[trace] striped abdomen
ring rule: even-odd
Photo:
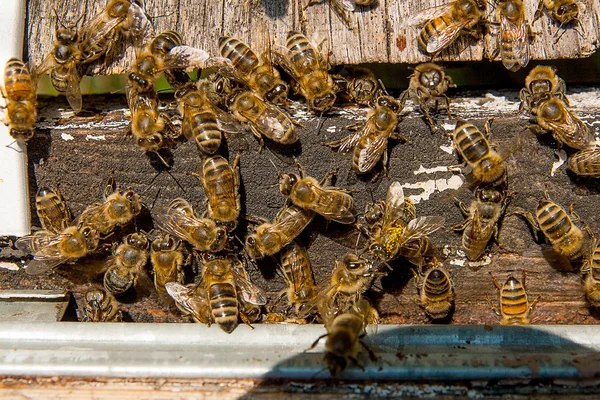
[[[43,187],[38,190],[36,197],[36,211],[43,229],[55,233],[59,233],[68,227],[71,222],[71,217],[67,206],[60,194],[49,189]]]
[[[239,72],[245,74],[250,74],[256,67],[260,65],[260,62],[257,56],[248,45],[237,39],[232,37],[220,37],[219,42],[219,51],[222,56],[228,58]]]
[[[432,38],[438,38],[454,25],[453,19],[451,13],[446,13],[430,20],[424,25],[419,35],[418,40],[419,46],[428,53],[434,53],[438,52],[447,46],[453,42],[449,41],[446,43],[442,43],[445,41],[438,41],[440,44],[436,46],[430,44]],[[455,33],[458,34],[459,30]]]
[[[310,261],[306,248],[293,241],[281,252],[281,270],[291,290],[292,296],[288,295],[288,300],[290,304],[297,303],[302,303],[314,297],[316,288]]]
[[[218,154],[207,159],[203,164],[202,173],[203,177],[201,180],[208,199],[211,218],[225,222],[235,221],[239,215],[236,198],[237,190],[236,180],[234,176],[234,172],[226,159]]]
[[[472,166],[480,161],[490,153],[491,149],[487,140],[483,134],[472,124],[466,122],[456,127],[454,134],[454,142],[457,149],[468,164]]]
[[[219,282],[211,285],[208,289],[208,295],[213,319],[219,326],[223,330],[228,333],[232,332],[238,324],[238,317],[239,313],[236,288],[231,282]]]
[[[567,165],[570,170],[579,175],[585,176],[600,177],[600,149],[596,146],[591,148],[582,150],[569,157],[567,161]]]
[[[555,251],[572,259],[576,259],[582,255],[584,244],[584,235],[580,228],[574,225],[564,209],[552,201],[545,200],[540,202],[536,212],[536,216],[541,230],[551,243]]]
[[[500,292],[500,309],[502,317],[501,323],[506,324],[512,324],[529,323],[529,305],[525,289],[521,282],[514,277],[510,277],[503,286]]]
[[[15,58],[10,58],[5,65],[4,80],[4,88],[7,99],[14,101],[31,100],[36,98],[36,93],[35,86],[28,68],[24,62]]]
[[[189,122],[192,135],[200,149],[202,151],[207,154],[213,154],[217,151],[221,144],[222,138],[222,134],[218,127],[216,113],[209,107],[205,107],[197,110],[189,118]]]
[[[319,63],[320,57],[315,49],[304,35],[298,32],[290,32],[287,37],[286,46],[288,50],[288,56],[290,61],[294,67],[297,74],[302,75],[307,74],[315,70],[320,69],[320,65]]]
[[[435,319],[440,318],[445,318],[451,310],[454,297],[451,280],[446,272],[440,268],[436,267],[428,272],[423,283],[422,294],[422,302],[425,306],[425,311],[430,317]]]

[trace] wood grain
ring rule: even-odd
[[[174,166],[167,172],[157,160],[144,154],[127,134],[129,119],[124,96],[95,96],[84,98],[84,113],[74,118],[62,98],[40,98],[39,128],[28,148],[32,196],[41,185],[53,187],[58,183],[75,217],[90,203],[100,200],[107,179],[112,175],[122,187],[130,186],[141,194],[147,209],[136,221],[137,229],[151,230],[152,226],[151,211],[177,197],[184,197],[200,210],[204,209],[205,197],[197,179],[185,174],[198,168],[199,156],[194,143],[183,142],[170,152]],[[495,301],[496,293],[488,272],[493,272],[499,281],[504,281],[510,271],[526,268],[530,297],[543,296],[532,318],[532,323],[597,323],[598,314],[587,306],[582,289],[580,274],[548,256],[547,247],[534,242],[528,228],[522,220],[514,216],[505,219],[500,235],[503,250],[491,244],[489,261],[478,266],[469,264],[460,252],[461,235],[453,232],[438,231],[432,237],[440,258],[452,275],[456,289],[456,307],[451,323],[494,323],[498,321],[487,303],[487,296]],[[277,188],[277,171],[294,171],[294,156],[305,166],[309,174],[319,179],[328,171],[338,169],[336,185],[353,190],[359,212],[373,199],[384,198],[390,181],[380,174],[372,182],[372,176],[359,177],[350,169],[351,155],[336,153],[320,144],[325,141],[336,140],[348,134],[342,127],[365,117],[366,108],[338,107],[324,121],[308,113],[301,103],[292,102],[289,108],[294,118],[304,126],[299,128],[300,144],[289,148],[268,144],[263,153],[257,153],[257,143],[250,134],[227,135],[225,153],[231,160],[241,150],[241,166],[243,213],[272,219],[285,200]],[[597,212],[600,193],[597,180],[579,178],[567,172],[563,166],[551,175],[556,146],[550,136],[537,136],[528,129],[527,117],[517,115],[519,95],[513,91],[457,93],[452,102],[453,115],[472,121],[481,128],[488,117],[497,117],[493,127],[494,141],[506,156],[511,190],[517,193],[508,210],[534,210],[543,195],[546,183],[553,200],[566,207],[573,203],[581,218],[596,232],[600,232],[600,217]],[[449,180],[459,177],[444,168],[459,162],[448,137],[432,133],[410,103],[405,110],[399,129],[410,140],[406,144],[390,141],[390,172],[393,179],[409,186],[405,190],[407,195],[424,197],[417,205],[417,215],[443,215],[448,227],[461,222],[463,217],[454,203],[454,196],[468,204],[474,199],[466,184],[456,190],[444,190]],[[384,321],[391,323],[430,323],[414,300],[418,297],[410,265],[394,260],[391,272],[376,281],[370,297],[376,301]],[[21,271],[0,270],[0,289],[65,289],[71,291],[79,305],[83,294],[90,286],[102,284],[102,274],[82,274],[96,264],[103,264],[107,254],[101,254],[75,268],[66,265],[48,276],[32,277]],[[335,259],[350,249],[341,243],[347,229],[317,218],[301,238],[308,245],[316,282],[327,279]],[[164,307],[155,294],[144,299],[124,298],[121,305],[129,320],[151,322],[184,321],[178,312]],[[576,113],[594,129],[599,125],[600,97],[595,89],[568,92],[569,97]],[[252,280],[273,298],[285,287],[282,278],[276,274],[276,259],[264,259],[249,271]],[[438,117],[442,127],[452,130],[455,122],[442,113]],[[165,111],[176,119],[173,101],[164,97]],[[188,268],[188,281],[199,278],[192,268]],[[246,233],[243,226],[238,235],[243,239]]]
[[[257,0],[251,8],[246,0],[147,0],[145,5],[149,15],[153,17],[155,31],[178,30],[187,44],[204,49],[213,54],[218,54],[217,41],[219,36],[225,34],[233,35],[245,41],[258,51],[266,49],[267,32],[276,45],[284,46],[287,31],[302,29],[300,10],[305,0]],[[447,0],[416,0],[402,1],[380,0],[378,5],[371,9],[361,9],[353,14],[357,29],[350,32],[326,1],[322,4],[314,5],[305,10],[305,16],[308,22],[304,33],[316,42],[327,39],[331,53],[330,60],[333,64],[384,63],[416,63],[431,60],[430,56],[419,52],[416,42],[420,27],[408,25],[407,21],[419,11],[444,4]],[[600,36],[600,4],[594,0],[580,0],[579,4],[582,10],[580,17],[583,35],[570,26],[555,45],[555,39],[564,31],[544,16],[536,22],[532,29],[540,33],[532,45],[532,59],[580,58],[589,56],[597,49]],[[55,6],[61,20],[74,22],[83,14],[82,25],[105,7],[102,1],[82,0],[61,0],[55,4],[42,0],[30,0],[28,4],[26,57],[36,66],[52,48],[56,18],[53,12]],[[482,60],[485,45],[490,54],[496,46],[496,36],[488,33],[486,39],[477,43],[463,38],[435,58],[441,61],[463,61]],[[107,60],[108,69],[99,63],[92,71],[97,74],[112,74],[125,72],[135,52],[130,47],[122,58]],[[531,22],[539,0],[525,0],[527,18]],[[492,7],[488,5],[488,14],[493,14]]]

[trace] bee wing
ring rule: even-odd
[[[408,223],[405,239],[405,243],[428,235],[443,227],[446,218],[437,216],[425,216],[423,217],[419,217],[412,220]]]
[[[452,2],[428,8],[421,11],[410,17],[405,23],[409,26],[416,26],[423,25],[430,20],[439,16],[447,12],[452,6]]]
[[[183,312],[191,314],[198,322],[207,323],[210,317],[207,312],[210,308],[208,297],[205,290],[202,290],[201,283],[197,286],[185,286],[175,282],[169,282],[164,285],[167,292]]]
[[[272,51],[272,60],[274,64],[282,68],[294,81],[298,81],[299,77],[298,73],[293,65],[286,56],[288,52],[287,48],[276,44],[277,49]]]
[[[546,121],[555,135],[568,146],[577,149],[582,149],[588,146],[594,139],[594,137],[585,123],[578,118],[569,110],[565,106],[566,115],[564,121]]]
[[[130,27],[128,31],[133,37],[137,48],[153,33],[153,27],[151,22],[143,8],[135,2],[131,1],[129,6],[127,20],[130,21]]]
[[[387,151],[388,136],[388,132],[380,132],[368,145],[361,149],[355,147],[355,152],[358,152],[358,169],[360,173],[365,173],[373,169],[382,156],[383,152]]]
[[[332,187],[324,188],[317,186],[313,186],[318,202],[313,203],[311,209],[328,219],[343,224],[351,224],[355,222],[356,218],[355,216],[354,201],[350,195]],[[350,197],[344,201],[337,201],[341,197]],[[338,204],[338,207],[332,207],[332,204]]]
[[[123,20],[122,18],[112,18],[107,21],[104,20],[104,11],[98,14],[82,27],[81,35],[82,41],[86,47],[91,48],[98,47],[98,43],[104,40],[104,38],[112,32]],[[93,60],[82,59],[82,63],[88,62]]]
[[[464,18],[463,20],[456,22],[456,21],[448,25],[436,36],[431,37],[428,43],[426,49],[427,53],[436,53],[452,43],[460,34],[462,29],[468,24],[469,20]]]
[[[227,133],[239,133],[244,130],[243,126],[232,116],[224,111],[217,107],[213,107],[217,118],[217,125],[220,130]]]
[[[165,69],[184,69],[205,68],[229,65],[231,65],[231,61],[229,59],[222,57],[211,57],[205,50],[183,45],[174,47],[165,57]]]
[[[368,124],[368,120],[362,128],[358,130],[352,134],[343,139],[343,143],[339,146],[338,151],[343,153],[352,151],[362,138],[369,133]]]
[[[332,6],[334,6],[334,2],[337,7],[338,7],[346,11],[351,12],[355,11],[355,9],[356,5],[354,1],[348,0],[331,0],[332,2]]]
[[[37,84],[43,75],[47,73],[56,65],[53,52],[52,52],[46,56],[40,65],[33,69],[31,75],[33,81]]]
[[[573,171],[577,170],[577,175],[588,176],[594,176],[597,174],[593,171],[597,171],[600,167],[600,148],[598,147],[587,148],[576,153],[572,156],[568,158],[567,163],[569,169]],[[583,171],[582,168],[577,168],[577,164],[589,166]]]
[[[273,139],[280,140],[284,137],[288,128],[281,123],[281,119],[288,120],[289,118],[283,111],[276,106],[263,101],[266,110],[260,114],[259,118],[257,118],[256,122],[250,122],[250,125],[256,126],[259,132],[266,131],[271,132]]]
[[[37,275],[42,274],[64,263],[70,259],[67,257],[62,256],[53,258],[47,257],[37,258],[33,260],[28,263],[26,269],[26,273],[30,275]]]
[[[502,60],[503,64],[508,70],[515,71],[521,67],[524,67],[528,64],[530,56],[529,49],[529,34],[524,17],[516,24],[511,21],[502,13],[501,20],[501,42],[513,43],[510,47],[512,54],[506,57],[509,54],[502,54]]]
[[[82,108],[82,96],[80,88],[80,81],[81,79],[79,74],[75,63],[72,63],[67,76],[67,85],[65,94],[70,105],[73,110],[76,114],[80,112]]]
[[[193,134],[192,125],[187,115],[191,112],[191,107],[186,102],[183,107],[183,114],[181,131],[184,136],[187,140],[195,140],[195,138]]]
[[[103,203],[97,204],[89,206],[82,212],[82,214],[73,221],[73,225],[77,226],[82,223],[86,223],[94,226],[93,221],[98,215],[104,215],[106,210],[111,206],[111,202],[105,202]]]
[[[242,297],[246,302],[257,305],[263,305],[267,304],[267,298],[265,292],[257,286],[248,280],[239,276],[236,279],[236,284],[240,291],[241,291]]]
[[[389,226],[393,225],[396,221],[402,217],[404,208],[405,198],[402,186],[399,182],[395,181],[390,184],[390,185],[387,191],[386,198],[385,212],[383,218],[383,226]]]
[[[201,221],[195,218],[187,216],[186,214],[180,213],[174,214],[170,212],[163,211],[162,213],[157,213],[155,216],[155,221],[158,227],[168,233],[178,238],[189,242],[191,238],[187,230],[182,227],[186,226],[195,226],[202,223]]]

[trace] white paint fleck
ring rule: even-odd
[[[337,128],[336,126],[331,126],[327,128],[326,131],[330,133],[335,133]]]
[[[442,126],[445,130],[449,132],[453,132],[455,128],[455,124],[445,123],[443,123]]]
[[[75,139],[74,138],[72,135],[66,133],[62,133],[61,136],[62,139],[66,141],[70,141]]]
[[[419,169],[413,172],[414,175],[422,174],[424,173],[428,174],[436,172],[444,172],[448,171],[448,170],[447,166],[439,166],[431,168],[426,168],[421,165],[420,165]]]
[[[86,135],[86,140],[106,140],[105,135]]]
[[[6,262],[2,261],[4,262],[0,262],[0,268],[2,268],[14,271],[18,271],[20,268],[16,263],[10,262]]]
[[[472,268],[474,268],[472,267],[478,268],[491,264],[492,260],[490,256],[487,254],[486,253],[482,260],[478,261],[469,261],[468,266]]]
[[[449,154],[453,154],[455,151],[454,147],[452,146],[446,146],[442,145],[441,147],[440,145],[440,149],[445,152]]]
[[[416,204],[417,204],[424,200],[428,200],[432,194],[437,191],[439,192],[450,189],[457,189],[461,187],[464,182],[462,178],[458,175],[455,175],[448,179],[440,178],[442,179],[429,180],[412,184],[412,183],[403,184],[402,187],[408,189],[421,189],[422,191],[420,194],[407,196]]]
[[[567,159],[567,155],[565,151],[561,149],[562,150],[557,150],[553,153],[558,157],[558,160],[553,163],[551,171],[550,176],[555,176],[556,171],[565,163]]]
[[[452,265],[460,266],[464,266],[466,262],[466,260],[464,259],[454,259],[449,262]]]

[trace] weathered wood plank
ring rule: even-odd
[[[151,160],[137,148],[131,136],[127,137],[128,113],[123,96],[96,96],[85,99],[86,109],[95,112],[73,117],[62,98],[42,98],[38,133],[28,146],[32,196],[38,187],[59,185],[74,215],[78,215],[86,206],[100,198],[106,181],[113,174],[117,183],[139,191],[148,210],[137,221],[138,229],[152,229],[149,212],[177,197],[184,197],[202,211],[205,197],[196,178],[185,174],[198,168],[199,158],[195,143],[181,143],[171,152],[175,164],[167,174],[156,160]],[[533,323],[597,323],[598,314],[588,309],[582,290],[580,274],[545,259],[544,247],[534,242],[526,225],[517,216],[505,219],[500,236],[504,251],[492,246],[492,257],[473,270],[460,252],[460,235],[453,232],[437,232],[431,237],[453,278],[456,288],[456,308],[451,323],[493,323],[497,321],[486,300],[488,296],[495,300],[495,290],[487,271],[492,271],[500,282],[506,279],[508,271],[527,269],[530,296],[543,295],[533,317]],[[337,108],[324,122],[306,111],[302,104],[291,103],[292,115],[304,125],[300,130],[300,145],[288,149],[270,145],[260,154],[256,152],[257,144],[250,134],[227,136],[227,150],[230,161],[241,149],[241,167],[243,212],[272,219],[285,201],[277,186],[277,174],[270,161],[281,171],[294,171],[293,157],[297,157],[311,175],[319,178],[332,169],[339,169],[336,185],[353,190],[359,212],[373,199],[384,198],[389,181],[381,176],[372,183],[370,177],[359,177],[350,169],[351,155],[335,153],[319,143],[340,138],[348,134],[342,127],[365,117],[366,110],[354,107]],[[461,93],[452,103],[454,116],[475,121],[480,128],[487,117],[497,117],[492,130],[500,149],[510,155],[507,161],[511,191],[517,192],[508,212],[518,208],[533,210],[542,197],[546,182],[552,199],[564,206],[574,203],[576,210],[595,232],[600,232],[600,215],[596,212],[600,194],[597,180],[578,178],[566,172],[563,165],[552,175],[556,147],[550,137],[537,137],[529,130],[527,118],[518,115],[517,93],[512,90],[488,93]],[[444,215],[447,227],[461,222],[463,218],[453,200],[454,195],[468,204],[474,199],[460,176],[445,169],[459,162],[448,137],[432,134],[409,103],[399,129],[411,142],[404,144],[390,142],[390,173],[417,202],[418,215]],[[423,311],[413,302],[417,295],[409,265],[393,262],[393,271],[376,282],[370,297],[376,300],[384,321],[398,323],[428,323]],[[0,289],[63,288],[72,291],[77,302],[90,285],[101,285],[101,275],[86,276],[65,266],[47,277],[31,277],[20,271],[0,270]],[[344,230],[317,218],[302,239],[308,243],[317,282],[327,278],[336,259],[349,250],[338,241]],[[153,295],[138,302],[126,298],[122,308],[133,321],[183,321],[178,313],[164,308]],[[600,124],[600,95],[597,90],[569,91],[569,97],[576,113],[597,132]],[[265,259],[250,271],[251,279],[274,298],[285,284],[277,274],[275,260]],[[442,113],[440,123],[446,129],[452,130],[455,124]],[[168,113],[174,114],[174,105],[164,98]],[[102,263],[105,256],[100,255],[93,262]],[[86,269],[93,261],[85,261],[81,266]]]
[[[178,30],[186,43],[206,50],[213,54],[218,54],[217,41],[220,34],[232,34],[247,42],[262,53],[266,46],[266,29],[275,43],[284,46],[286,33],[291,29],[301,30],[300,9],[305,0],[291,0],[287,1],[269,0],[258,1],[255,7],[249,8],[245,0],[180,0],[150,0],[146,2],[146,10],[152,16],[156,32],[167,30]],[[407,21],[419,11],[446,3],[447,0],[399,1],[381,0],[375,8],[357,11],[351,18],[356,21],[357,30],[349,31],[334,11],[330,10],[327,0],[322,4],[311,6],[304,13],[308,21],[305,34],[317,40],[328,39],[331,52],[330,61],[335,64],[380,63],[416,63],[430,60],[430,56],[421,53],[417,47],[418,27],[408,26]],[[583,0],[578,3],[583,10],[580,16],[583,34],[569,27],[556,45],[557,32],[562,35],[562,31],[545,16],[533,25],[534,30],[540,32],[532,46],[532,59],[579,58],[589,56],[597,49],[600,37],[600,4],[594,0]],[[27,56],[36,66],[52,48],[55,22],[52,3],[41,0],[29,0],[27,34],[28,41]],[[481,60],[484,53],[484,44],[490,53],[496,46],[496,38],[488,35],[485,41],[475,43],[464,38],[439,55],[439,60],[448,61]],[[75,21],[84,13],[83,24],[104,7],[103,2],[65,0],[55,6],[61,19]],[[97,66],[95,73],[121,73],[127,68],[135,52],[130,48],[122,59],[108,60],[108,70]],[[539,0],[525,0],[529,22],[533,18]],[[488,14],[493,14],[492,7],[488,6]]]

